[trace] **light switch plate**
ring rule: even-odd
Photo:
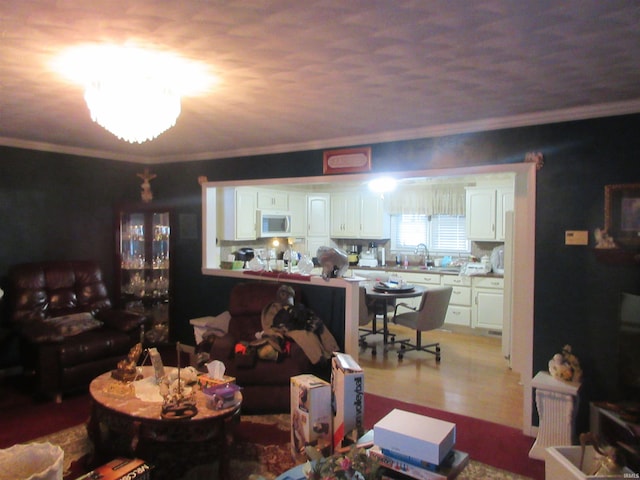
[[[569,231],[565,231],[565,245],[588,245],[588,231],[571,231],[567,230]]]

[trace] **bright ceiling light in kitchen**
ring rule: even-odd
[[[396,189],[397,183],[396,179],[389,177],[379,177],[369,181],[368,186],[371,191],[382,194],[390,192]]]
[[[119,138],[132,143],[142,143],[152,139],[174,126],[181,111],[181,97],[201,94],[207,91],[217,79],[208,73],[206,65],[186,59],[173,53],[145,49],[129,45],[121,46],[98,44],[73,47],[62,53],[54,62],[54,69],[71,80],[82,85],[85,90],[85,98],[92,120]]]

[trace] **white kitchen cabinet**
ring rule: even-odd
[[[330,205],[330,235],[334,238],[356,238],[360,237],[360,199],[358,194],[348,193],[331,194]]]
[[[218,200],[219,216],[218,235],[220,240],[254,240],[257,238],[256,231],[256,189],[252,187],[239,187],[235,188],[222,188],[218,190]]]
[[[452,287],[452,292],[450,301],[445,320],[446,324],[458,325],[467,327],[471,327],[471,279],[467,277],[451,275],[442,275],[442,285]]]
[[[363,194],[360,198],[360,228],[359,237],[366,239],[380,239],[389,238],[390,234],[390,219],[389,215],[385,214],[384,205],[384,199],[378,194]]]
[[[306,237],[307,233],[307,197],[305,193],[299,192],[289,192],[288,197],[289,211],[291,214],[291,231],[290,233],[291,237]]]
[[[313,194],[308,194],[306,203],[307,213],[306,245],[307,253],[315,258],[318,247],[323,246],[330,246],[330,195],[327,193],[315,193]]]
[[[257,188],[257,208],[264,210],[272,210],[289,211],[289,193],[282,191]]]
[[[379,195],[350,193],[331,194],[331,237],[338,238],[379,239],[389,238],[390,227],[389,216],[384,213],[384,200]]]
[[[329,194],[320,193],[318,194],[311,194],[307,195],[307,218],[308,222],[307,231],[307,236],[320,236],[329,237],[330,232],[329,228],[330,210],[329,206],[330,202],[330,198]]]
[[[466,224],[467,236],[469,240],[486,241],[496,240],[496,190],[492,188],[478,188],[474,187],[466,189]]]
[[[501,241],[505,241],[506,213],[514,210],[514,189],[509,187],[496,188],[496,240]]]
[[[467,236],[469,240],[482,241],[504,241],[505,211],[513,210],[514,200],[514,191],[512,186],[505,186],[503,187],[468,187],[466,190],[466,222]]]
[[[475,328],[484,328],[496,331],[502,331],[504,314],[503,310],[504,294],[503,296],[504,279],[495,277],[479,277],[472,279],[472,294],[473,298],[472,319],[472,326]]]

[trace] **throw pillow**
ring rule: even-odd
[[[82,312],[46,319],[45,322],[55,327],[62,336],[72,336],[102,327],[103,323],[100,321],[95,319],[90,312]]]

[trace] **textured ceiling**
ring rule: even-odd
[[[0,4],[0,144],[149,163],[344,146],[465,131],[640,111],[640,2],[613,0],[517,0],[428,0],[398,1],[353,0],[281,1],[156,0],[3,0]],[[141,145],[124,143],[91,121],[80,88],[63,80],[49,66],[53,57],[66,47],[84,42],[132,42],[174,52],[207,64],[222,80],[216,89],[204,97],[182,99],[182,113],[174,127],[153,141]]]

